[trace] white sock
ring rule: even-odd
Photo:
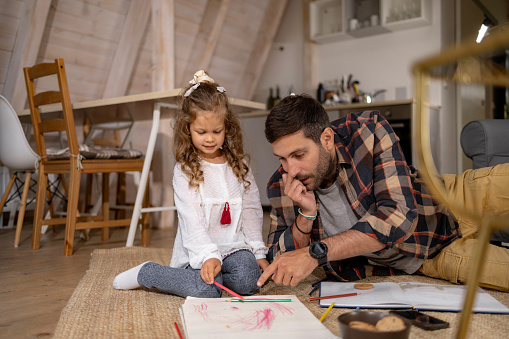
[[[134,289],[142,286],[138,282],[137,278],[140,271],[143,265],[151,261],[147,261],[139,265],[121,273],[116,276],[113,281],[113,287],[116,289],[125,290]]]

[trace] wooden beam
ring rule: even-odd
[[[152,41],[152,91],[161,91],[175,89],[175,15],[174,0],[152,0],[152,17],[151,21]]]
[[[117,47],[103,94],[103,98],[122,96],[125,95],[131,78],[137,56],[141,47],[142,39],[147,25],[151,10],[151,6],[147,5],[147,2],[143,0],[132,0],[128,12],[119,43]]]
[[[152,17],[151,21],[152,41],[152,91],[158,91],[175,89],[175,13],[174,0],[152,0]],[[152,174],[151,199],[152,203],[161,206],[174,206],[172,184],[171,185],[172,171],[167,169],[172,169],[174,165],[170,156],[173,137],[172,129],[168,128],[169,122],[162,120],[159,128],[159,132],[158,140],[155,147],[155,155],[152,165]],[[164,211],[160,214],[156,214],[152,217],[155,223],[160,227],[176,227],[175,220],[175,211]]]
[[[231,1],[232,0],[209,0],[203,15],[198,32],[194,40],[189,59],[186,64],[185,71],[179,80],[179,84],[182,86],[188,85],[185,82],[187,78],[191,79],[194,72],[201,69],[208,70],[209,66],[221,33]]]
[[[36,62],[44,31],[51,3],[51,0],[26,0],[21,18],[8,68],[3,94],[11,103],[15,110],[21,110],[24,108],[27,96],[22,67],[33,66]]]
[[[239,90],[237,97],[250,100],[255,92],[260,76],[269,54],[273,41],[286,7],[288,0],[280,0],[276,1],[272,1],[269,7],[267,5],[266,13],[263,21],[260,26],[256,41],[253,47],[252,52],[243,72],[243,76],[239,77],[239,81],[237,87]]]
[[[316,97],[317,79],[316,56],[316,43],[310,39],[310,11],[309,11],[311,0],[305,0],[303,4],[303,33],[304,37],[303,42],[303,63],[302,67],[303,71],[303,92]]]

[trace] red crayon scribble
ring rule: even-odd
[[[242,331],[269,330],[273,325],[275,320],[278,316],[293,315],[293,309],[289,307],[282,305],[278,303],[271,303],[268,305],[261,309],[253,311],[251,313],[231,321],[231,328]]]
[[[278,303],[271,303],[271,307],[275,308],[283,314],[287,314],[292,315],[293,313],[293,309],[285,305]]]
[[[207,308],[208,308],[207,304],[203,303],[200,305],[194,305],[195,311],[196,312],[200,314],[203,319],[203,320],[207,321],[210,320],[208,315]]]

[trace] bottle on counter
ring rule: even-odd
[[[268,110],[272,109],[275,103],[274,104],[275,99],[273,95],[273,88],[271,87],[269,91],[269,96],[267,100],[267,110]]]
[[[325,101],[325,89],[322,83],[319,83],[317,91],[317,99],[322,105]]]
[[[276,105],[281,101],[280,94],[280,89],[279,85],[276,85],[276,97],[274,99],[274,105]]]

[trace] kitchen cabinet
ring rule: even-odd
[[[428,0],[318,0],[310,3],[310,39],[319,43],[325,43],[355,38],[359,38],[419,27],[431,24],[431,7],[432,1]]]
[[[347,33],[353,37],[357,38],[390,32],[387,28],[382,25],[380,20],[381,8],[380,0],[364,0],[360,1],[347,1],[346,6],[346,20],[348,24]]]
[[[381,5],[382,24],[389,30],[394,31],[402,30],[429,25],[431,24],[431,5],[432,1],[428,0],[382,0]]]
[[[353,38],[346,34],[346,27],[345,14],[346,4],[345,0],[318,0],[310,3],[310,38],[315,41],[320,43],[324,43],[349,39]]]

